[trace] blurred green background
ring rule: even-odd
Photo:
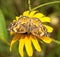
[[[16,18],[16,16],[18,16],[24,12],[26,10],[28,10],[28,1],[26,0],[0,0],[0,57],[20,57],[20,56],[18,52],[18,42],[15,44],[14,44],[12,52],[10,52],[9,47],[9,43],[11,42],[12,38],[12,36],[10,36],[8,30],[7,29],[9,25],[12,21],[12,20]],[[49,16],[51,18],[51,22],[48,24],[54,28],[53,34],[52,32],[50,36],[55,39],[59,41],[60,41],[60,3],[57,4],[54,4],[45,6],[38,9],[36,10],[40,10],[39,11],[47,16]],[[43,52],[39,53],[38,52],[34,50],[34,54],[33,57],[60,57],[60,45],[56,44],[57,43],[52,43],[48,45],[49,44],[41,43],[42,51]],[[33,9],[34,7],[47,2],[58,1],[60,1],[60,0],[31,0],[31,4]],[[26,51],[25,53],[25,57],[29,57],[26,55]],[[40,41],[39,42],[40,44]]]

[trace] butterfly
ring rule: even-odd
[[[42,36],[47,36],[47,31],[46,27],[43,26],[41,21],[37,18],[32,18],[25,16],[21,16],[16,22],[16,20],[9,25],[8,30],[16,33],[21,33],[25,34],[25,33],[29,34],[30,33],[34,35],[39,37]]]

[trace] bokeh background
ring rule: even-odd
[[[12,37],[9,33],[7,29],[9,25],[12,21],[12,20],[16,18],[16,16],[18,16],[24,12],[26,10],[28,10],[28,1],[26,0],[0,0],[0,57],[20,57],[19,53],[18,52],[18,42],[15,43],[13,47],[12,52],[11,51],[10,53],[9,46],[10,41],[11,43]],[[60,41],[60,3],[57,4],[53,4],[42,7],[36,10],[40,10],[38,11],[46,15],[47,17],[48,15],[51,19],[51,22],[48,24],[54,28],[54,30],[50,35],[51,37],[59,41]],[[60,57],[60,45],[53,42],[50,44],[46,44],[42,42],[39,41],[40,44],[41,42],[42,52],[40,53],[34,50],[34,54],[33,57]],[[34,8],[34,7],[47,2],[58,1],[60,1],[60,0],[31,0],[31,7]],[[28,57],[26,53],[25,51],[25,57]]]

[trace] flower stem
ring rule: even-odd
[[[52,41],[58,44],[60,44],[60,41],[58,41],[54,39],[52,39]]]
[[[32,9],[32,11],[44,6],[57,3],[60,3],[60,1],[52,1],[54,2],[45,3],[38,6]]]
[[[30,0],[28,0],[29,10],[30,11],[31,11],[31,7]]]

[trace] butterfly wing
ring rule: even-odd
[[[9,30],[17,33],[26,33],[28,31],[28,27],[29,23],[28,24],[29,18],[27,17],[23,16],[19,18],[17,22],[14,23],[14,22],[10,25]],[[12,25],[13,24],[15,25]]]
[[[19,29],[17,29],[17,33],[24,33],[28,32],[29,22],[29,18],[25,16],[21,17],[18,21],[19,27]]]
[[[41,21],[39,19],[35,18],[33,19],[31,19],[31,33],[36,36],[38,37],[43,36],[44,36],[47,31],[45,27],[43,26]]]

